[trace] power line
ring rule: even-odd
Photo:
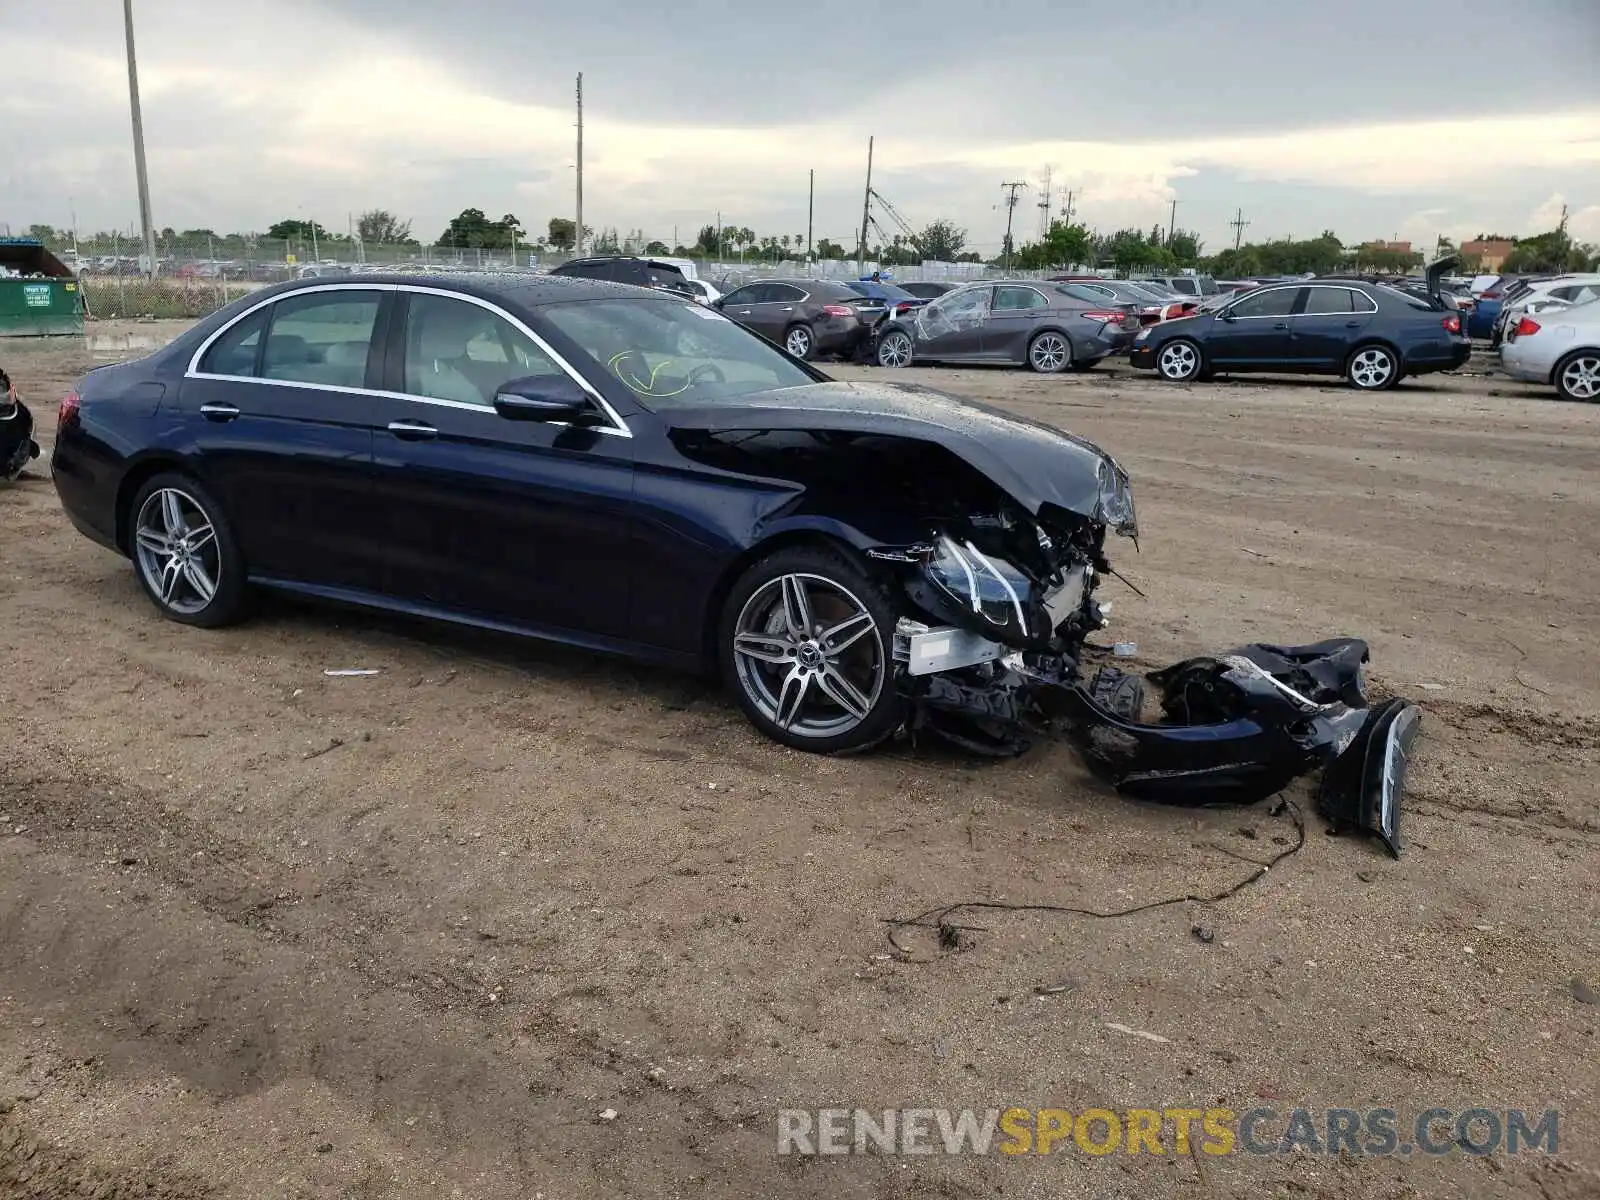
[[[1234,220],[1228,224],[1235,229],[1235,247],[1236,252],[1240,248],[1243,229],[1249,226],[1250,222],[1242,218],[1242,209],[1238,209]]]

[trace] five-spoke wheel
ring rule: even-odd
[[[1347,375],[1350,385],[1358,389],[1375,391],[1385,389],[1397,382],[1399,374],[1398,364],[1392,351],[1381,345],[1368,345],[1360,348],[1351,356],[1347,369]]]
[[[1202,359],[1199,347],[1189,339],[1177,339],[1163,346],[1157,356],[1157,369],[1162,378],[1175,382],[1187,382],[1199,376],[1202,366]]]
[[[243,567],[218,506],[195,481],[176,475],[160,475],[146,483],[132,504],[129,545],[142,586],[164,615],[180,622],[199,625],[221,625],[238,617],[244,590]]]

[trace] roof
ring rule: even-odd
[[[347,287],[365,284],[380,287],[407,285],[428,287],[527,306],[536,306],[556,302],[638,296],[643,289],[635,286],[576,276],[508,272],[502,273],[385,272],[319,277],[289,281],[250,295],[260,299],[275,294],[316,287]]]

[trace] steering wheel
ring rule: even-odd
[[[711,378],[714,383],[726,384],[726,376],[714,362],[704,362],[691,370],[687,378],[685,387],[692,386],[703,376]]]

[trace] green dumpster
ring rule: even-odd
[[[19,336],[80,335],[84,333],[84,298],[78,278],[38,240],[27,238],[0,238],[0,337]]]

